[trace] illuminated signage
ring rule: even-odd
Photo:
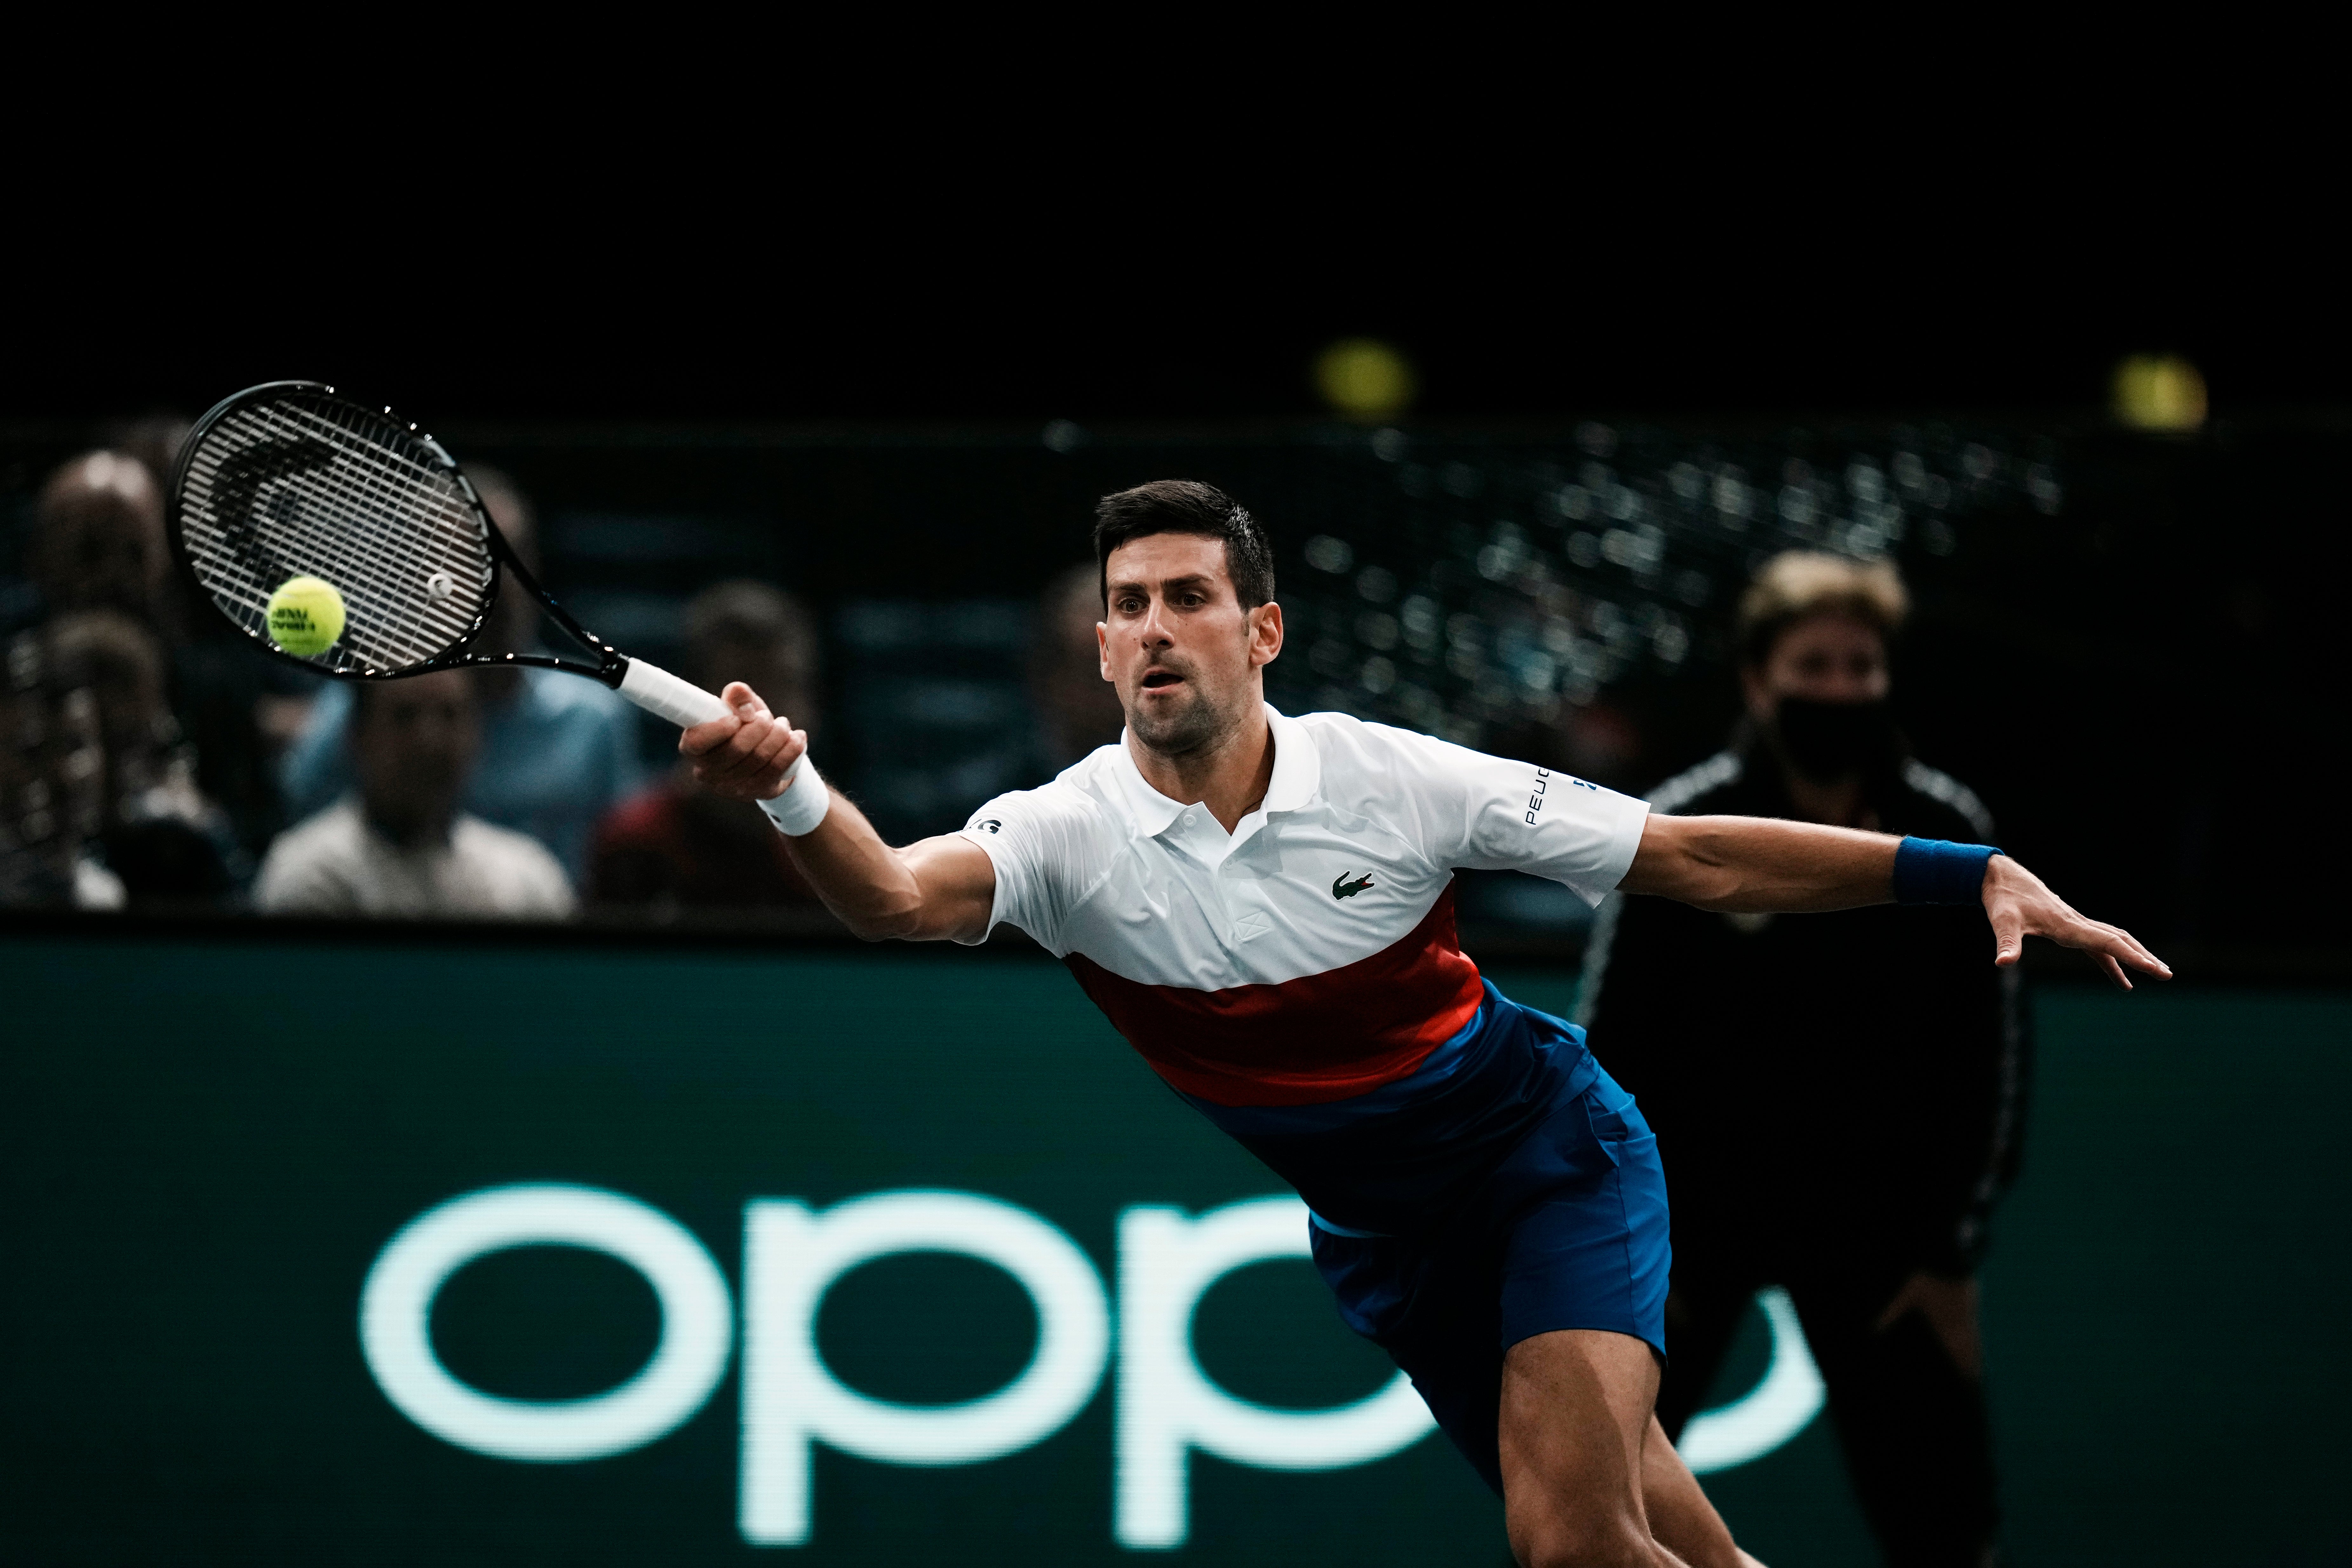
[[[1193,1313],[1215,1281],[1248,1263],[1308,1256],[1306,1208],[1290,1195],[1248,1200],[1195,1214],[1165,1205],[1130,1205],[1118,1215],[1116,1307],[1094,1262],[1062,1229],[1030,1210],[977,1193],[907,1189],[866,1194],[822,1210],[791,1199],[753,1199],[744,1207],[738,1528],[747,1543],[790,1547],[808,1543],[815,1528],[811,1481],[814,1444],[883,1464],[946,1467],[990,1460],[1040,1442],[1066,1426],[1114,1373],[1114,1536],[1124,1548],[1150,1551],[1182,1546],[1190,1533],[1189,1459],[1194,1449],[1245,1467],[1319,1471],[1362,1464],[1396,1453],[1434,1429],[1425,1407],[1402,1374],[1365,1399],[1324,1410],[1284,1410],[1240,1398],[1213,1382],[1193,1353]],[[362,1288],[359,1322],[364,1359],[387,1400],[418,1426],[451,1445],[500,1458],[551,1464],[610,1457],[656,1440],[698,1413],[720,1381],[737,1342],[738,1311],[720,1268],[702,1243],[667,1215],[624,1194],[571,1184],[487,1188],[444,1203],[404,1226],[378,1255]],[[458,1268],[503,1248],[546,1244],[603,1251],[639,1271],[655,1291],[663,1321],[658,1343],[644,1369],[606,1393],[567,1401],[524,1401],[487,1394],[453,1377],[434,1352],[428,1325],[435,1297]],[[1034,1306],[1039,1330],[1029,1364],[996,1392],[961,1403],[921,1406],[877,1399],[844,1384],[826,1365],[815,1336],[818,1313],[829,1287],[860,1264],[910,1251],[952,1253],[985,1261],[1017,1281]],[[1773,1365],[1750,1395],[1694,1422],[1683,1447],[1695,1469],[1717,1469],[1756,1458],[1795,1435],[1821,1406],[1821,1387],[1785,1298],[1765,1301],[1774,1337]]]

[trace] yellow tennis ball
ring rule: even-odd
[[[282,650],[299,657],[310,657],[325,652],[341,636],[347,613],[341,595],[331,584],[312,575],[297,575],[280,585],[268,600],[267,615],[268,635],[272,642]]]

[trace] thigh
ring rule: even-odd
[[[1561,1329],[1520,1341],[1505,1354],[1501,1385],[1498,1439],[1507,1530],[1520,1563],[1635,1563],[1654,1561],[1643,1495],[1643,1446],[1652,1427],[1659,1364],[1651,1345],[1637,1338],[1606,1331]]]

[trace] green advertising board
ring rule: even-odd
[[[150,933],[0,943],[6,1329],[5,1556],[18,1562],[838,1562],[1504,1563],[1499,1509],[1377,1353],[1346,1333],[1304,1258],[1303,1214],[1269,1174],[1160,1088],[1055,964],[1019,952],[800,949],[770,952],[416,939],[305,942]],[[2352,1005],[2343,998],[2063,992],[2042,1006],[2042,1066],[2027,1176],[2004,1217],[1988,1287],[1988,1335],[2012,1547],[2020,1561],[2312,1561],[2352,1548],[2343,1510],[2322,1500],[2346,1458],[2341,1205],[2352,1184],[2343,1137]],[[1869,1563],[1802,1344],[1763,1302],[1711,1413],[1685,1441],[1737,1531],[1767,1562]],[[1572,976],[1504,972],[1497,980],[1535,1005],[1565,1008]]]

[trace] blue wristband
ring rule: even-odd
[[[1906,837],[1898,847],[1893,876],[1893,892],[1897,904],[1974,904],[1979,900],[1987,865],[1993,855],[2002,853],[1998,847]]]

